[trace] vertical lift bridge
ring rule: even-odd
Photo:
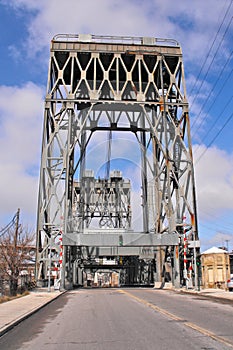
[[[99,270],[100,258],[114,258],[115,264],[114,268],[122,274],[122,283],[128,284],[156,282],[162,286],[168,280],[176,287],[180,287],[181,279],[186,279],[188,268],[193,271],[195,283],[197,286],[197,271],[195,261],[199,249],[193,164],[189,117],[181,47],[176,40],[141,37],[119,37],[63,34],[55,36],[51,42],[51,49],[46,97],[45,102],[41,165],[39,191],[36,271],[38,281],[51,279],[51,270],[56,272],[64,289],[83,282],[83,273]],[[95,179],[94,172],[85,168],[90,140],[99,131],[109,133],[109,143],[112,135],[119,131],[134,134],[141,151],[142,225],[142,231],[133,230],[131,224],[130,181],[123,178],[120,171],[109,172],[109,164],[111,153],[108,154],[107,175],[106,179]]]

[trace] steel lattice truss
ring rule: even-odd
[[[39,274],[47,268],[49,252],[53,252],[53,260],[58,261],[59,250],[57,246],[59,231],[63,232],[64,237],[72,237],[73,245],[83,245],[76,238],[84,226],[77,224],[77,211],[82,212],[75,193],[75,177],[79,177],[79,183],[84,181],[86,151],[90,140],[96,131],[124,131],[133,133],[141,149],[143,215],[143,232],[138,233],[139,244],[149,246],[155,236],[168,238],[163,240],[163,245],[177,246],[184,229],[190,233],[190,240],[198,241],[193,164],[188,110],[181,48],[177,42],[150,38],[131,38],[97,37],[84,35],[74,36],[65,35],[55,37],[52,41],[44,119],[38,215],[38,253],[37,262]],[[68,258],[63,256],[63,265]],[[93,237],[93,246],[97,245]],[[171,241],[172,234],[175,238]]]
[[[109,179],[94,179],[94,171],[85,171],[80,182],[75,182],[73,188],[74,186],[73,214],[72,221],[73,219],[73,231],[80,231],[85,228],[89,228],[95,219],[98,218],[98,224],[100,228],[130,228],[131,226],[130,188],[130,184],[129,180],[122,179],[121,172],[117,171],[111,173]]]

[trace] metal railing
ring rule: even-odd
[[[52,41],[56,41],[57,42],[62,41],[75,42],[73,41],[84,42],[104,43],[107,44],[123,44],[140,45],[161,46],[181,46],[175,39],[166,38],[144,37],[119,36],[110,36],[106,35],[102,36],[89,34],[58,34],[53,37]]]

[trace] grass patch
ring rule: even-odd
[[[21,294],[17,294],[16,296],[0,296],[0,304],[6,302],[22,297],[27,295],[30,294],[29,291],[26,291]]]

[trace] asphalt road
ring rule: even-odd
[[[47,350],[64,350],[68,349],[83,350],[145,350],[150,349],[166,350],[170,349],[175,350],[181,349],[198,350],[216,350],[233,349],[233,303],[225,304],[197,296],[176,294],[169,290],[135,289],[83,289],[66,293],[24,321],[0,338],[0,350],[20,349]]]

